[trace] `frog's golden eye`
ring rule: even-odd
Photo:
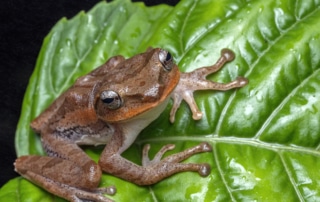
[[[100,95],[100,98],[103,103],[104,103],[106,107],[113,110],[116,109],[120,108],[122,106],[123,102],[120,96],[117,92],[110,90],[105,90],[107,91],[103,91]]]
[[[159,59],[161,63],[166,71],[171,71],[172,67],[173,69],[174,64],[172,55],[167,51],[163,50],[160,50],[159,55]]]

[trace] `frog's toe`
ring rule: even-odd
[[[209,164],[205,163],[201,165],[199,170],[198,172],[200,176],[205,177],[209,175],[211,171],[211,168]]]
[[[249,80],[243,77],[237,77],[236,80],[238,83],[238,87],[242,87],[248,84],[249,81],[247,81]]]
[[[97,193],[103,194],[114,195],[116,194],[117,190],[115,186],[110,186],[108,187],[96,188],[94,192]]]
[[[150,150],[150,145],[148,144],[144,146],[143,151],[142,160],[142,164],[143,166],[147,166],[153,164],[159,163],[161,160],[163,156],[167,151],[172,150],[176,147],[175,146],[174,144],[168,144],[164,146],[158,151],[153,160],[150,160],[148,156],[149,148]]]
[[[221,50],[221,57],[226,58],[224,59],[228,62],[234,60],[235,56],[235,54],[229,49],[225,48]]]
[[[202,149],[203,152],[207,152],[212,151],[212,147],[208,142],[204,142],[199,145]]]

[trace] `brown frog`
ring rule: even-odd
[[[227,62],[233,60],[234,55],[229,49],[223,49],[219,60],[212,66],[204,67],[188,73],[181,73],[173,61],[171,54],[163,49],[155,48],[150,48],[146,52],[127,59],[121,56],[112,57],[104,64],[87,75],[79,78],[74,85],[54,101],[52,105],[41,114],[31,123],[31,127],[41,135],[41,142],[48,156],[36,156],[32,155],[19,157],[15,163],[15,170],[24,177],[54,194],[73,202],[85,200],[98,201],[113,201],[102,194],[114,194],[116,191],[115,187],[97,188],[103,171],[139,185],[148,185],[156,183],[176,173],[186,171],[197,171],[202,177],[210,174],[210,166],[205,163],[182,163],[180,162],[195,154],[212,150],[210,144],[202,143],[196,146],[162,159],[163,153],[174,148],[173,144],[164,146],[155,156],[153,160],[148,159],[149,144],[143,148],[142,166],[137,165],[120,156],[133,142],[139,133],[143,129],[160,115],[172,97],[174,102],[170,115],[170,122],[174,121],[175,114],[182,100],[185,100],[190,107],[195,120],[201,119],[202,114],[197,107],[192,94],[196,90],[227,90],[247,85],[247,79],[240,77],[226,85],[206,80],[206,76],[217,71]],[[98,164],[89,158],[78,145],[97,145],[106,143]]]

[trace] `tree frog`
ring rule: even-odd
[[[227,90],[244,86],[249,82],[241,76],[227,84],[213,82],[206,79],[206,76],[217,71],[227,62],[233,60],[234,56],[233,52],[227,49],[221,50],[221,56],[214,65],[197,69],[191,72],[185,73],[180,72],[171,55],[168,51],[158,48],[150,48],[145,52],[126,59],[122,56],[114,56],[105,63],[88,74],[77,79],[73,86],[56,99],[44,112],[31,122],[31,127],[41,135],[41,141],[47,156],[28,155],[19,157],[15,162],[15,170],[26,178],[50,192],[72,202],[87,201],[112,201],[103,194],[114,194],[117,189],[113,186],[98,189],[102,171],[139,185],[150,185],[158,182],[176,173],[187,171],[197,172],[202,176],[208,176],[210,172],[210,166],[205,163],[184,163],[180,162],[191,156],[203,152],[208,152],[212,150],[210,144],[205,142],[193,147],[167,157],[162,158],[165,152],[174,149],[174,144],[165,145],[151,161],[148,156],[150,145],[145,145],[142,152],[142,166],[135,164],[122,157],[121,154],[133,143],[140,131],[157,118],[164,110],[171,97],[173,101],[173,106],[170,115],[170,121],[174,122],[175,113],[183,99],[189,105],[195,120],[201,119],[202,115],[193,98],[193,92],[197,90]],[[97,164],[89,158],[79,145],[98,145],[106,144]]]

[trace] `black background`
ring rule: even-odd
[[[0,4],[0,90],[0,135],[1,139],[0,146],[0,187],[9,180],[18,176],[13,170],[13,163],[16,157],[14,146],[14,136],[21,109],[23,96],[30,77],[34,68],[36,60],[44,38],[56,22],[63,17],[71,18],[82,10],[87,11],[100,1],[96,0],[31,0],[33,1],[17,0],[13,1],[9,0],[3,0]],[[144,0],[145,4],[149,6],[164,3],[171,5],[175,5],[179,0]]]

